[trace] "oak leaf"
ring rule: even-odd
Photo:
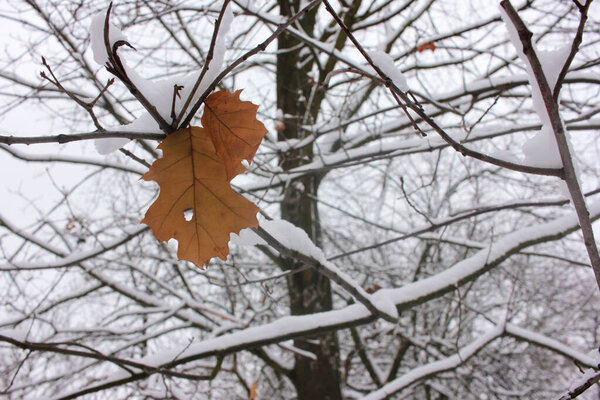
[[[230,233],[238,233],[241,229],[258,226],[256,215],[259,210],[257,206],[233,190],[230,185],[231,179],[247,169],[240,163],[244,158],[250,161],[256,152],[262,138],[267,132],[262,123],[256,120],[256,105],[239,100],[239,92],[235,92],[235,99],[225,102],[233,110],[228,113],[222,102],[212,103],[215,117],[209,118],[208,126],[183,128],[167,136],[158,147],[163,153],[163,157],[155,161],[142,179],[157,182],[161,193],[148,210],[142,222],[149,226],[158,240],[167,241],[173,238],[178,241],[178,258],[190,261],[201,267],[217,256],[225,260],[229,252],[228,245]],[[243,159],[236,152],[241,147],[224,137],[220,142],[228,156],[221,156],[213,144],[214,129],[222,129],[210,119],[217,118],[222,126],[231,127],[241,139],[250,144],[243,150]],[[260,139],[255,139],[260,125],[262,129]],[[215,96],[219,99],[223,95],[219,91],[208,98]],[[253,109],[252,113],[242,110]],[[224,136],[221,131],[216,137]],[[237,150],[231,152],[230,146]],[[189,219],[185,214],[192,214]]]
[[[427,50],[431,50],[433,53],[436,49],[436,46],[434,42],[427,42],[425,43],[420,45],[417,50],[420,54],[421,53]]]
[[[255,118],[258,106],[250,102],[239,100],[241,90],[231,93],[223,90],[213,94],[206,99],[204,113],[201,119],[203,125],[208,131],[217,153],[224,160],[228,178],[233,178],[235,170],[242,160],[252,160],[262,139],[267,132],[263,124]]]
[[[249,396],[250,400],[257,400],[258,398],[258,386],[257,381],[254,381],[250,387],[250,391]]]

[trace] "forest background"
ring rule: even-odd
[[[586,390],[599,380],[598,256],[591,222],[600,216],[599,148],[600,8],[590,1],[533,0],[517,2],[423,0],[411,1],[189,1],[135,0],[108,2],[22,0],[1,4],[3,55],[0,59],[0,138],[2,203],[0,221],[0,395],[9,398],[100,398],[163,399],[213,398],[382,399],[545,399],[596,398],[598,389]],[[232,237],[228,259],[213,258],[206,270],[178,258],[176,241],[160,242],[141,221],[159,191],[156,184],[139,180],[161,153],[157,144],[184,124],[202,125],[201,114],[188,111],[214,90],[241,91],[241,99],[256,104],[267,133],[246,172],[232,180],[233,189],[260,207],[259,226]],[[196,81],[200,85],[189,109],[176,119]]]

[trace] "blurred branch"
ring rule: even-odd
[[[118,170],[139,175],[145,174],[146,170],[133,168],[135,167],[109,161],[102,159],[97,159],[67,155],[45,154],[27,154],[3,144],[0,144],[0,149],[11,155],[17,159],[28,162],[46,163],[53,162],[87,165]]]
[[[460,348],[456,354],[415,368],[400,377],[393,380],[387,383],[379,389],[364,397],[364,400],[374,400],[385,399],[405,388],[419,381],[436,375],[439,373],[450,370],[464,363],[480,351],[492,341],[502,336],[504,332],[504,326],[499,324],[469,344]]]
[[[533,174],[550,176],[563,177],[564,173],[562,169],[558,168],[540,168],[506,161],[471,149],[461,144],[455,140],[429,116],[425,113],[422,107],[411,99],[395,85],[393,81],[374,63],[372,59],[362,46],[346,26],[331,6],[327,0],[323,0],[325,7],[370,65],[385,82],[385,86],[393,92],[414,112],[420,117],[439,134],[441,138],[449,144],[453,148],[464,156],[468,156],[491,164],[516,171]]]
[[[566,395],[561,396],[559,400],[570,400],[574,399],[578,397],[594,385],[600,382],[600,373],[594,373],[596,374],[589,375],[583,382],[578,384],[575,388],[571,389]]]
[[[47,343],[41,342],[34,342],[26,340],[19,340],[13,337],[7,336],[0,333],[0,341],[8,343],[25,350],[49,352],[62,354],[105,361],[112,363],[126,370],[129,374],[133,376],[142,374],[148,376],[157,373],[169,376],[193,380],[210,380],[214,378],[219,371],[222,364],[223,357],[217,357],[217,361],[215,366],[209,375],[201,375],[191,374],[175,371],[165,368],[159,367],[109,355],[81,344],[72,342]],[[72,349],[79,347],[89,351]],[[65,396],[59,399],[68,399],[73,397]],[[141,373],[135,370],[143,371]]]
[[[88,113],[97,129],[100,131],[104,131],[104,129],[100,123],[93,109],[95,105],[108,89],[114,82],[114,78],[108,80],[107,84],[102,89],[98,95],[90,102],[86,102],[82,100],[76,95],[70,91],[64,88],[54,73],[44,57],[42,57],[42,62],[50,74],[52,78],[47,76],[44,71],[40,72],[40,76],[56,86],[58,90],[65,94]]]
[[[512,233],[447,269],[434,275],[395,289],[380,289],[373,296],[383,296],[394,301],[400,311],[404,311],[443,295],[495,268],[512,255],[527,247],[540,243],[558,240],[578,229],[577,219],[574,215],[553,220],[547,223],[523,229]],[[157,368],[169,368],[211,356],[229,354],[287,340],[360,325],[374,321],[378,317],[361,304],[355,304],[341,309],[314,314],[284,317],[256,327],[250,327],[240,331],[205,340],[182,355],[176,360],[162,364]],[[143,374],[125,378],[115,377],[98,384],[92,384],[78,391],[78,395],[95,392],[144,378]],[[502,325],[502,332],[492,329],[492,340],[505,331]],[[600,217],[600,205],[594,214],[595,219]]]
[[[238,66],[251,57],[265,50],[269,44],[275,40],[279,36],[290,26],[296,21],[302,17],[323,0],[314,0],[309,3],[299,12],[285,22],[279,25],[275,31],[266,39],[261,43],[245,53],[222,71],[207,88],[193,106],[182,123],[180,124],[178,128],[186,127],[190,124],[192,119],[210,93],[215,89],[219,82]]]
[[[339,270],[333,264],[328,261],[321,261],[294,249],[290,249],[282,244],[268,232],[262,228],[253,228],[253,231],[281,254],[287,257],[309,265],[321,274],[337,284],[353,296],[356,300],[362,304],[374,315],[378,316],[390,322],[397,322],[398,316],[391,313],[377,304],[375,299],[357,284],[348,276]]]

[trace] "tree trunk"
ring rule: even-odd
[[[279,135],[280,140],[304,138],[305,134],[299,127],[309,106],[306,100],[310,98],[311,85],[307,73],[312,69],[313,61],[303,62],[302,57],[310,57],[310,54],[300,54],[298,40],[285,32],[278,40],[277,73],[277,97],[278,107],[285,117]],[[315,355],[317,360],[297,354],[292,378],[299,400],[334,400],[341,399],[339,368],[339,347],[336,332],[294,340],[294,345]],[[285,188],[284,197],[281,207],[282,218],[305,230],[312,240],[319,246],[319,221],[316,203],[313,199],[317,197],[319,176],[314,175],[301,178]],[[331,310],[333,306],[330,281],[312,269],[290,275],[287,280],[290,303],[291,315],[302,315]],[[289,151],[281,155],[281,165],[285,171],[311,161],[313,156],[312,144],[302,148]],[[299,1],[280,0],[280,14],[287,17],[298,12]],[[302,18],[300,22],[306,32],[313,32],[316,10]],[[297,268],[301,266],[292,260],[284,259],[281,263],[286,270]],[[310,113],[314,117],[319,111],[313,108]]]

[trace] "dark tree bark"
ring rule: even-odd
[[[310,106],[310,117],[315,117],[319,108],[313,103],[312,107],[307,103],[312,88],[308,73],[312,69],[313,61],[305,59],[313,55],[305,53],[301,54],[298,39],[289,34],[284,33],[278,40],[277,73],[277,103],[284,116],[284,127],[279,133],[279,140],[294,139],[301,139],[307,135],[301,128],[306,112]],[[297,354],[292,378],[300,400],[326,399],[331,400],[341,399],[339,368],[339,348],[336,332],[298,339],[294,342],[297,347],[312,353],[316,356],[316,360]],[[282,218],[305,230],[315,243],[319,245],[319,221],[317,207],[315,202],[320,178],[314,174],[302,178],[285,188],[284,197],[281,207]],[[289,276],[288,283],[291,315],[304,315],[333,309],[330,280],[310,269]],[[311,161],[313,157],[312,144],[302,148],[289,151],[281,155],[281,165],[285,171]],[[280,0],[280,14],[288,17],[299,11],[299,1]],[[303,17],[300,22],[305,32],[311,33],[314,27],[316,10]],[[294,269],[302,266],[293,260],[282,259],[281,264],[284,269]]]

